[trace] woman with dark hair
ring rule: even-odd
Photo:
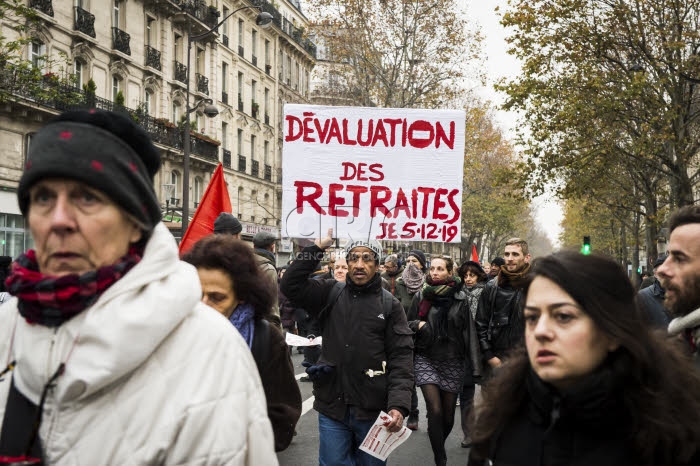
[[[265,320],[271,316],[271,301],[273,297],[269,285],[257,264],[253,251],[243,242],[229,235],[211,235],[199,241],[181,258],[196,267],[202,287],[202,301],[224,315],[239,332],[251,349],[258,368],[267,402],[267,411],[273,428],[276,451],[284,450],[292,441],[296,424],[301,414],[301,395],[294,374],[293,365],[283,336],[276,325],[271,325]]]
[[[483,402],[476,410],[476,420],[472,434],[474,442],[473,458],[487,458],[497,465],[579,464],[584,465],[697,465],[700,461],[700,390],[700,375],[673,342],[649,330],[635,306],[635,290],[623,269],[610,259],[571,252],[561,252],[535,260],[524,293],[525,348],[520,348],[495,374],[483,393]]]
[[[477,311],[479,300],[485,284],[488,280],[488,275],[478,262],[474,261],[466,261],[458,268],[458,274],[464,284],[463,288],[467,295],[468,304],[472,319],[474,319]],[[472,375],[473,371],[471,359],[466,358],[464,362],[465,366],[465,375],[462,390],[459,396],[460,405],[461,423],[463,438],[460,445],[464,448],[469,448],[471,445],[471,438],[468,424],[469,416],[472,410],[475,391],[476,380]],[[480,348],[475,341],[473,350],[480,354]]]
[[[426,404],[428,423],[428,433],[436,465],[447,465],[445,441],[452,429],[457,398],[462,389],[465,368],[464,359],[469,357],[476,363],[479,357],[470,349],[470,345],[478,345],[472,316],[468,307],[467,295],[462,288],[462,279],[453,275],[453,259],[436,256],[430,261],[430,272],[422,289],[414,298],[411,308],[408,313],[409,326],[415,333],[415,384],[421,388]],[[478,364],[474,364],[472,368],[479,368]]]

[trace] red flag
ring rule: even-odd
[[[471,258],[470,260],[475,262],[480,263],[479,260],[476,247],[473,243],[472,246]]]
[[[214,226],[214,222],[221,212],[231,212],[232,208],[225,180],[223,174],[223,168],[220,162],[212,177],[184,236],[181,240],[179,248],[180,255],[185,253],[200,239],[213,233]]]

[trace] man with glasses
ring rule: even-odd
[[[396,296],[396,282],[401,276],[402,271],[403,273],[403,268],[399,267],[399,263],[397,255],[392,254],[392,255],[387,256],[384,262],[385,266],[385,271],[381,273],[381,277],[386,281],[388,286],[386,289],[391,292],[392,296]]]
[[[334,243],[332,228],[326,237],[305,248],[288,269],[281,282],[281,290],[291,301],[319,319],[323,338],[321,357],[315,365],[307,368],[307,372],[314,382],[314,407],[319,414],[319,464],[334,464],[382,465],[386,463],[358,449],[361,443],[381,411],[387,412],[391,418],[385,424],[389,431],[396,432],[402,428],[404,417],[409,413],[413,380],[413,340],[402,306],[389,292],[383,290],[381,278],[378,272],[382,249],[377,241],[353,241],[345,248],[348,271],[345,284],[330,280],[315,280],[310,277],[327,248]]]

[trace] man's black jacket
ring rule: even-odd
[[[298,259],[291,264],[281,282],[281,290],[296,306],[303,307],[311,315],[320,318],[322,329],[322,354],[317,364],[327,364],[335,367],[334,371],[314,383],[314,409],[332,419],[343,420],[348,406],[357,407],[357,419],[375,420],[381,410],[398,409],[405,417],[409,413],[413,382],[413,344],[412,333],[407,324],[405,313],[397,299],[392,299],[391,312],[386,316],[383,308],[381,280],[377,274],[370,284],[359,287],[353,284],[349,275],[346,285],[334,303],[328,303],[330,293],[336,282],[332,280],[316,280],[309,278],[323,254],[321,249],[314,245],[304,249]],[[388,374],[370,377],[364,373],[369,369],[377,371],[382,369],[382,361],[386,361]]]
[[[524,333],[523,322],[521,318],[520,303],[522,293],[521,289],[512,287],[508,282],[502,279],[497,286],[500,275],[486,284],[480,296],[475,322],[477,334],[481,348],[483,360],[487,361],[494,357],[503,358],[507,352],[522,342]],[[491,305],[492,298],[495,304]]]

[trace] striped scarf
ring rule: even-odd
[[[49,327],[58,327],[96,302],[100,295],[122,277],[141,260],[142,252],[133,246],[126,255],[113,265],[105,266],[81,275],[73,274],[58,277],[45,275],[39,271],[35,250],[29,250],[18,258],[12,265],[11,272],[5,283],[8,291],[18,298],[18,310],[28,323],[34,323]]]
[[[431,277],[427,277],[426,281],[421,291],[422,298],[419,304],[419,318],[423,319],[427,315],[432,305],[442,308],[450,305],[450,299],[462,284],[462,280],[458,277],[451,276],[444,280],[433,281]]]

